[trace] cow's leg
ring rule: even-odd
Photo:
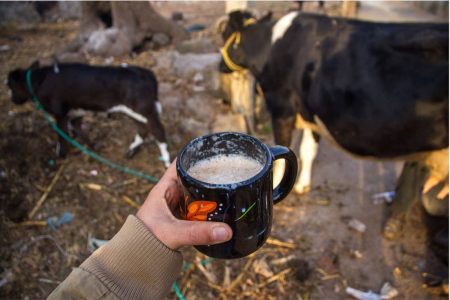
[[[67,154],[68,144],[67,142],[62,136],[58,135],[58,140],[56,148],[56,153],[57,157],[61,158],[65,158]],[[68,124],[69,120],[67,116],[68,115],[60,115],[55,117],[57,121],[57,126],[63,131],[67,134],[68,134]]]
[[[290,146],[292,135],[294,129],[295,121],[295,117],[285,117],[283,118],[273,118],[272,123],[275,141],[276,144],[288,147]],[[285,159],[279,159],[274,162],[273,173],[273,186],[276,187],[281,181],[283,177],[285,169]]]
[[[126,157],[130,159],[137,153],[140,148],[140,147],[144,142],[144,140],[146,136],[146,134],[143,134],[142,131],[138,131],[138,132],[135,136],[133,141],[130,145],[126,153]]]
[[[147,114],[144,114],[148,120],[147,126],[148,130],[155,138],[161,155],[159,159],[162,160],[166,168],[170,167],[170,155],[168,149],[165,131],[163,126],[160,120],[160,116],[162,112],[159,102],[156,102],[155,109],[150,110]]]
[[[70,118],[68,122],[68,130],[72,136],[80,137],[80,138],[89,148],[94,149],[95,149],[95,145],[88,136],[82,129],[82,121],[83,117],[82,116],[78,116],[74,118]]]
[[[301,169],[299,177],[294,187],[294,191],[299,194],[301,194],[309,192],[311,187],[312,168],[313,162],[317,155],[318,149],[318,139],[320,138],[309,129],[303,129],[303,135],[299,153],[301,162]]]

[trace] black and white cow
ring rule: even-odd
[[[226,38],[240,41],[231,41],[225,50],[234,64],[251,70],[264,91],[267,105],[272,115],[272,121],[276,144],[290,145],[291,134],[296,125],[304,129],[300,150],[302,169],[295,187],[297,193],[307,192],[311,183],[311,168],[318,149],[316,133],[323,135],[340,147],[357,156],[387,159],[428,159],[437,150],[447,156],[446,168],[448,177],[448,151],[449,141],[448,120],[449,66],[448,61],[449,39],[448,24],[412,23],[375,23],[292,12],[277,21],[271,21],[270,13],[252,25],[244,26],[244,16],[239,12],[234,12],[229,15],[228,32],[237,33]],[[220,67],[222,72],[230,72],[227,62],[222,59]],[[446,176],[441,174],[441,181]]]
[[[36,63],[26,70],[17,69],[9,73],[7,83],[12,93],[12,101],[17,104],[22,104],[33,97],[26,85],[26,73],[31,70],[31,79],[34,93],[36,94],[44,108],[55,117],[57,124],[63,131],[67,132],[70,125],[69,112],[76,110],[84,110],[109,113],[122,112],[129,116],[138,122],[140,128],[128,150],[127,156],[131,157],[143,142],[149,132],[156,138],[162,159],[167,168],[170,163],[170,158],[167,148],[167,142],[164,128],[160,120],[161,106],[158,100],[158,87],[155,75],[149,70],[133,66],[114,67],[106,66],[92,66],[80,64],[63,64],[41,67]],[[57,148],[57,155],[61,157],[67,154],[67,142],[60,136]]]

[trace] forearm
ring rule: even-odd
[[[181,254],[168,248],[157,239],[137,217],[129,216],[126,222],[119,232],[106,244],[93,253],[79,268],[74,270],[64,282],[50,295],[49,299],[85,298],[94,299],[105,298],[116,299],[160,299],[168,292],[173,282],[179,273],[182,262]]]

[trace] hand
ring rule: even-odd
[[[175,160],[167,170],[164,175],[151,191],[144,203],[138,211],[136,215],[150,230],[159,240],[171,249],[177,249],[183,246],[192,245],[204,245],[222,243],[228,241],[232,236],[232,230],[227,224],[218,222],[191,221],[179,220],[173,214],[179,207],[179,201],[182,195],[178,182],[175,164]]]

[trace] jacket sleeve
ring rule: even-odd
[[[181,269],[182,257],[180,253],[170,249],[157,239],[139,219],[130,215],[121,229],[108,243],[98,249],[66,278],[49,296],[49,300],[58,299],[160,299],[166,295]]]

